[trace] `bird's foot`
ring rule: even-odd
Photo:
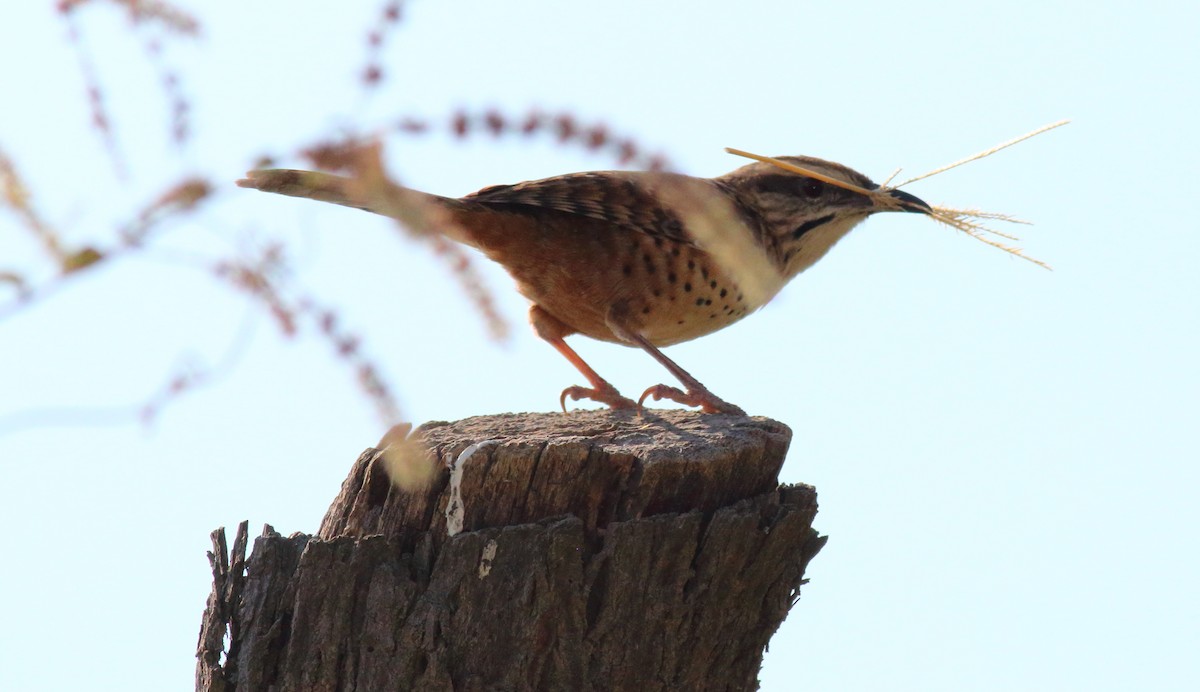
[[[604,382],[605,386],[594,388],[588,388],[580,386],[572,386],[564,389],[560,397],[560,404],[564,412],[566,412],[566,400],[569,396],[574,402],[583,399],[595,401],[605,404],[614,409],[626,409],[639,408],[641,404],[623,396],[612,386]]]
[[[667,399],[688,406],[699,407],[705,413],[721,413],[739,415],[746,415],[742,409],[719,398],[706,389],[692,390],[685,392],[675,387],[659,384],[649,388],[643,393],[638,402],[640,407],[647,398],[658,400]]]

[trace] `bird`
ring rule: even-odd
[[[535,333],[565,357],[589,383],[564,388],[558,401],[565,412],[567,399],[596,401],[615,409],[642,408],[647,398],[673,401],[711,413],[745,415],[741,408],[718,397],[660,349],[722,330],[762,307],[793,278],[814,264],[855,227],[875,213],[896,211],[934,215],[933,207],[908,192],[875,184],[867,176],[838,163],[808,156],[759,157],[731,150],[758,160],[712,179],[659,171],[597,171],[572,173],[531,181],[487,187],[462,197],[448,197],[405,188],[385,178],[366,184],[352,176],[291,169],[257,169],[236,182],[240,187],[339,204],[402,219],[424,218],[429,229],[477,250],[506,269],[531,305],[528,318]],[[637,402],[626,397],[588,365],[564,339],[574,334],[642,349],[668,370],[683,387],[660,384],[647,388]],[[736,267],[738,255],[721,249],[733,241],[763,260],[749,269]]]

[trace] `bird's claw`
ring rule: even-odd
[[[560,396],[560,405],[566,413],[566,400],[569,396],[574,402],[583,399],[595,401],[605,404],[614,409],[623,409],[640,408],[640,403],[634,401],[621,395],[616,389],[610,386],[599,388],[588,388],[580,386],[571,386],[564,389]]]
[[[705,389],[685,392],[675,387],[660,384],[648,388],[641,396],[637,403],[641,407],[647,398],[652,398],[657,401],[665,399],[685,405],[698,407],[705,413],[721,413],[737,415],[746,415],[742,409],[717,397]]]

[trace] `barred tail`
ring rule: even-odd
[[[260,169],[247,172],[247,177],[236,182],[238,186],[246,188],[295,197],[306,198],[372,211],[370,204],[364,201],[356,200],[349,194],[350,178],[319,172],[284,169]]]
[[[394,218],[420,231],[435,231],[452,239],[470,245],[476,245],[454,217],[465,205],[457,200],[412,190],[387,182],[381,185],[367,186],[353,178],[321,172],[286,169],[259,169],[249,171],[244,178],[237,181],[238,186],[287,196],[311,199],[359,209]]]

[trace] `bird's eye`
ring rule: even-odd
[[[804,196],[810,199],[814,199],[820,197],[824,189],[824,184],[820,181],[809,178],[803,184],[801,190]]]

